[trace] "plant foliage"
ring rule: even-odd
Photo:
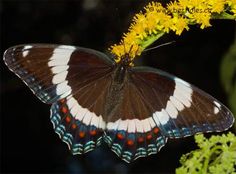
[[[176,174],[207,174],[205,173],[214,174],[229,174],[234,173],[236,174],[236,136],[231,133],[226,134],[228,135],[223,134],[222,136],[216,135],[218,136],[213,136],[209,139],[205,138],[203,134],[201,134],[195,135],[195,140],[199,148],[199,149],[192,151],[191,152],[186,154],[181,157],[180,162],[182,166],[176,169]]]

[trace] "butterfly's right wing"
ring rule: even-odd
[[[234,122],[234,117],[230,110],[219,101],[205,92],[194,86],[178,78],[163,71],[151,68],[145,67],[136,67],[132,69],[132,79],[140,94],[152,112],[152,117],[160,128],[165,136],[172,138],[181,138],[187,136],[193,135],[200,132],[220,132],[226,130],[230,128]]]
[[[107,130],[105,135],[106,141],[113,151],[125,161],[129,162],[141,157],[147,156],[158,152],[165,144],[168,138],[180,138],[192,135],[201,132],[216,132],[223,131],[231,127],[234,121],[233,114],[222,104],[217,100],[201,90],[178,78],[159,70],[146,67],[132,67],[129,71],[127,83],[123,88],[123,101],[117,110],[112,116],[107,124]]]

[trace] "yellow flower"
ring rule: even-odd
[[[211,14],[209,13],[194,13],[191,15],[192,19],[193,19],[197,22],[195,23],[201,24],[200,28],[203,29],[212,25],[210,23]]]
[[[148,13],[153,11],[160,12],[164,12],[167,10],[160,4],[162,3],[154,2],[153,1],[151,2],[145,7],[144,8],[147,14]]]
[[[207,1],[209,8],[211,9],[211,13],[212,12],[220,13],[224,11],[225,3],[226,3],[225,0],[209,0]]]
[[[158,21],[158,13],[155,11],[153,11],[146,14],[146,20],[150,22],[147,22],[146,25],[146,33],[148,30],[148,34],[151,34],[156,32],[156,28]]]
[[[188,19],[187,19],[183,17],[178,17],[180,18],[175,17],[172,19],[174,24],[173,29],[173,31],[175,31],[177,35],[181,35],[181,34],[185,28],[187,30],[189,29],[188,24]]]
[[[179,0],[178,2],[179,6],[180,6],[185,9],[186,8],[190,6],[191,2],[191,0]]]
[[[124,42],[131,44],[135,44],[136,42],[137,37],[135,32],[131,32],[124,34],[124,37],[123,38]]]
[[[235,17],[236,15],[236,0],[226,0],[226,2],[229,6],[230,7],[230,11],[234,14]]]
[[[170,29],[170,28],[172,25],[171,16],[161,12],[160,14],[159,12],[157,18],[156,16],[157,20],[156,18],[157,22],[156,29],[162,31],[166,32],[168,33]]]
[[[188,7],[193,8],[193,7],[197,8],[201,7],[199,8],[204,8],[207,2],[206,0],[189,0],[189,2]]]
[[[136,14],[128,31],[123,37],[119,45],[113,45],[110,49],[111,52],[116,55],[116,61],[119,62],[120,60],[128,55],[131,61],[136,57],[134,56],[140,55],[143,50],[157,39],[163,35],[163,33],[167,33],[170,31],[174,31],[177,35],[181,35],[184,30],[188,30],[190,25],[196,24],[200,24],[201,29],[211,26],[210,21],[211,17],[215,15],[213,13],[224,14],[230,11],[234,14],[236,19],[236,0],[175,0],[167,4],[166,8],[157,2],[152,2],[147,5],[140,13]],[[232,19],[232,16],[229,14],[228,18]]]
[[[148,28],[146,17],[144,14],[140,13],[136,15],[133,21],[133,23],[130,28],[129,31],[130,32],[134,32],[136,33],[138,38],[143,39],[146,37],[147,37],[147,26]]]
[[[184,12],[184,9],[178,2],[174,1],[175,2],[171,2],[167,4],[167,8],[169,13],[175,14],[179,14],[180,12],[180,14]]]
[[[231,7],[231,11],[236,18],[236,5],[235,5]]]
[[[226,4],[230,5],[228,6],[235,5],[236,4],[236,0],[226,0]]]

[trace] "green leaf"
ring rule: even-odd
[[[228,101],[231,109],[234,115],[236,115],[236,78],[235,80],[236,74],[236,40],[235,42],[231,47],[224,57],[221,63],[220,76],[221,74],[221,81],[226,92],[228,97]]]
[[[217,136],[213,136],[209,139],[205,138],[203,134],[195,135],[195,140],[199,147],[200,148],[189,153],[182,156],[180,160],[180,162],[182,166],[176,169],[176,174],[229,174],[236,173],[236,136],[231,133],[226,134],[228,135]]]

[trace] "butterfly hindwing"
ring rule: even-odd
[[[96,147],[101,144],[101,141],[105,124],[101,116],[100,117],[86,109],[78,105],[78,104],[72,96],[70,96],[65,99],[62,99],[52,105],[51,110],[51,115],[50,117],[54,127],[55,131],[60,137],[64,142],[66,142],[73,155],[74,154],[82,154],[88,152],[92,150]],[[74,115],[72,109],[74,107],[78,107],[78,114],[83,114],[83,116],[90,115],[92,121],[86,122],[82,119],[78,119],[78,117]]]
[[[72,81],[67,84],[73,83],[77,87],[72,89],[72,94],[56,103],[53,104],[51,108],[51,120],[54,126],[55,131],[59,134],[60,138],[68,144],[73,154],[79,154],[87,152],[93,150],[96,146],[100,145],[102,136],[105,129],[106,123],[104,119],[104,112],[105,104],[104,99],[109,89],[111,82],[110,78],[111,74],[107,73],[100,77],[99,74],[93,75],[96,79],[92,80],[87,79],[81,80],[83,83],[74,82]],[[88,78],[90,76],[87,74]]]
[[[127,81],[126,79],[124,83],[122,96],[122,100],[118,106],[110,116],[109,114],[109,119],[107,123],[107,128],[106,132],[104,136],[105,140],[113,151],[120,157],[127,162],[130,162],[140,157],[144,157],[156,153],[166,144],[167,138],[163,133],[163,128],[157,125],[152,117],[153,110],[152,106],[148,103],[146,99],[150,97],[154,97],[147,94],[146,97],[144,91],[139,91],[139,87],[134,81],[131,72],[126,73]],[[143,85],[142,83],[138,85]],[[159,107],[161,108],[161,104]]]
[[[113,123],[108,123],[107,129],[104,135],[104,138],[107,143],[113,152],[114,152],[121,158],[128,163],[140,157],[144,157],[152,154],[156,154],[165,144],[167,140],[167,139],[156,125],[152,128],[150,128],[150,123],[148,119],[144,120],[140,120],[136,119],[134,120],[118,120],[117,122]],[[147,130],[149,126],[150,130]]]

